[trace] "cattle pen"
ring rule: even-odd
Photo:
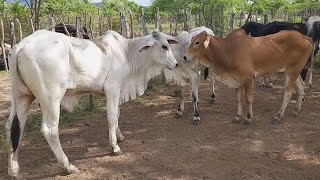
[[[253,104],[254,117],[251,125],[236,124],[233,120],[237,111],[236,91],[217,81],[209,83],[198,69],[193,71],[201,74],[196,81],[199,97],[194,95],[195,90],[190,77],[183,86],[173,80],[165,81],[165,75],[161,74],[150,80],[143,95],[136,99],[121,104],[119,122],[125,140],[118,143],[124,154],[115,156],[114,149],[110,145],[110,139],[107,111],[105,95],[98,94],[91,97],[89,109],[87,96],[82,98],[73,112],[60,109],[59,135],[62,147],[70,162],[81,171],[77,173],[69,174],[58,163],[42,131],[43,109],[37,99],[32,102],[19,149],[20,178],[29,179],[57,179],[66,180],[71,179],[137,179],[145,180],[154,179],[211,179],[215,180],[248,179],[252,180],[263,179],[309,179],[316,180],[320,179],[320,68],[317,60],[313,73],[313,85],[311,89],[305,84],[305,99],[302,103],[302,111],[296,117],[290,114],[295,108],[295,96],[290,100],[283,120],[274,126],[271,122],[282,103],[285,77],[272,78],[273,88],[267,88],[254,83],[253,88]],[[131,40],[138,37],[153,36],[155,27],[165,34],[179,38],[182,31],[189,31],[196,27],[205,26],[217,36],[225,37],[232,31],[251,21],[265,24],[276,21],[299,23],[305,18],[320,14],[320,9],[295,6],[293,10],[286,7],[276,9],[263,9],[254,3],[244,7],[236,5],[231,8],[230,2],[218,1],[190,1],[190,5],[184,5],[182,0],[175,1],[171,3],[165,0],[153,0],[154,4],[165,2],[173,6],[145,7],[122,6],[116,10],[109,8],[111,0],[102,1],[101,6],[81,8],[76,6],[66,10],[63,6],[69,7],[68,1],[62,0],[63,5],[57,5],[58,1],[44,0],[40,9],[41,0],[25,1],[34,3],[29,6],[17,1],[16,6],[3,5],[4,12],[0,14],[0,36],[0,66],[0,149],[0,180],[12,178],[8,175],[8,156],[12,151],[11,144],[7,143],[6,126],[10,113],[12,93],[12,78],[7,71],[12,68],[7,65],[10,48],[37,30],[44,29],[87,40],[80,41],[94,43],[110,29]],[[199,112],[201,116],[201,123],[195,124],[195,116]],[[103,51],[103,46],[98,42],[97,46]],[[183,57],[178,62],[180,68]],[[115,78],[125,72],[121,71]],[[127,0],[116,2],[120,4]],[[32,75],[35,71],[26,73]],[[160,48],[166,49],[163,44]],[[180,109],[182,100],[184,104]],[[21,11],[20,6],[25,6]],[[176,114],[180,110],[182,114]],[[319,59],[319,55],[314,59]]]

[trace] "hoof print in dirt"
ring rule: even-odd
[[[196,126],[200,125],[200,120],[194,120],[194,125]]]
[[[175,118],[178,119],[182,117],[182,112],[181,115],[178,111],[177,113],[176,111]]]
[[[250,121],[246,120],[241,124],[248,126],[252,124],[252,122]]]

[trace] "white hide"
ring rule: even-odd
[[[68,89],[61,103],[63,107],[69,111],[72,111],[82,94],[92,92],[104,94],[104,85],[109,86],[120,83],[121,87],[120,104],[136,98],[142,95],[147,87],[147,84],[150,79],[161,73],[164,64],[155,62],[150,51],[145,51],[139,52],[140,48],[150,41],[151,36],[130,40],[126,39],[119,34],[113,31],[109,31],[102,37],[98,41],[105,46],[99,48],[92,41],[68,37],[59,33],[53,33],[49,31],[41,30],[24,39],[19,45],[23,49],[24,53],[31,58],[32,64],[25,63],[22,67],[19,68],[25,81],[29,82],[29,88],[38,87],[37,83],[33,79],[33,75],[36,76],[46,77],[47,82],[53,81],[58,82],[65,88]],[[47,71],[41,71],[41,67],[33,67],[48,62],[45,67]],[[30,71],[36,72],[30,75]],[[56,79],[55,75],[61,77]],[[23,56],[20,61],[23,61]]]

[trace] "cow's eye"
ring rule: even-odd
[[[163,45],[162,47],[164,50],[168,50],[168,47]]]
[[[200,44],[200,42],[196,41],[198,42],[195,42],[196,45]]]

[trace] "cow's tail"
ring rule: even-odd
[[[206,67],[204,70],[204,79],[205,81],[208,77],[209,73],[209,69]]]
[[[18,56],[19,51],[22,49],[24,43],[20,43],[15,46],[12,49],[9,56],[9,73],[10,73],[12,89],[11,88],[12,93],[11,102],[11,110],[9,119],[7,125],[7,130],[11,131],[10,135],[10,139],[12,144],[13,151],[14,153],[17,149],[19,145],[20,135],[21,135],[20,122],[17,113],[17,105],[18,87],[19,89],[18,84],[20,77],[19,77],[17,64]]]
[[[312,43],[313,47],[312,52],[310,56],[310,69],[309,80],[308,84],[309,83],[310,90],[312,87],[312,73],[313,69],[314,59],[315,45],[316,44]]]

